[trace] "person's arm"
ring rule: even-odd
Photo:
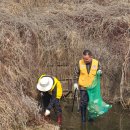
[[[97,74],[102,75],[102,70],[100,62],[98,64]]]
[[[55,87],[52,91],[52,97],[48,106],[47,107],[44,115],[46,116],[50,115],[50,112],[53,107],[55,103],[58,99],[56,97],[56,91],[57,87],[55,85]]]
[[[98,70],[102,70],[100,62],[98,64]]]
[[[74,77],[73,78],[74,84],[73,88],[74,86],[74,90],[78,89],[78,81],[80,73],[80,71],[79,64],[77,64],[74,69]]]
[[[47,109],[50,110],[52,109],[54,104],[57,99],[56,98],[56,91],[57,87],[55,85],[55,87],[52,91],[52,97],[48,106]]]
[[[80,75],[80,71],[79,64],[77,64],[74,69],[74,78],[73,76],[74,83],[78,83],[79,75]]]

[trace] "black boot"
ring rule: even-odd
[[[84,124],[86,121],[86,106],[82,106],[81,109],[81,120]]]

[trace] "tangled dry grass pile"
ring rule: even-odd
[[[9,129],[26,129],[28,125],[33,122],[38,123],[39,118],[37,104],[35,100],[36,94],[35,86],[38,78],[42,73],[47,73],[56,76],[61,80],[73,77],[73,70],[74,66],[81,57],[81,54],[84,48],[90,49],[96,58],[98,58],[101,62],[104,73],[102,80],[103,87],[102,90],[104,98],[108,100],[115,101],[121,98],[126,108],[130,97],[130,84],[129,79],[130,75],[129,68],[130,63],[129,59],[130,49],[128,49],[130,45],[129,35],[130,13],[130,4],[128,0],[53,0],[55,1],[47,0],[0,0],[0,79],[0,129],[8,130]],[[125,70],[123,74],[121,69]]]

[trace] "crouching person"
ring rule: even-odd
[[[44,116],[46,117],[50,115],[52,108],[55,108],[57,115],[57,122],[60,127],[62,123],[62,110],[60,104],[60,100],[62,96],[62,86],[59,80],[55,77],[54,77],[47,75],[42,75],[39,79],[37,85],[37,89],[40,91],[44,109]]]

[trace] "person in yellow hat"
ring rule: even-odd
[[[62,122],[62,110],[60,104],[60,100],[62,96],[62,86],[59,80],[55,77],[54,77],[47,75],[42,75],[39,79],[37,84],[37,88],[40,92],[42,96],[40,97],[44,100],[42,100],[44,105],[44,115],[45,117],[50,115],[52,109],[54,106],[57,113],[57,122],[60,126]]]
[[[93,58],[92,54],[90,50],[84,50],[83,53],[83,57],[79,62],[77,66],[75,67],[74,78],[74,90],[76,89],[80,91],[80,106],[81,116],[81,120],[82,122],[86,122],[86,110],[88,103],[89,99],[88,94],[86,90],[87,90],[87,87],[90,87],[92,84],[96,75],[97,74],[101,75],[102,73],[101,68],[99,64],[99,61]],[[91,119],[88,120],[91,121]]]

